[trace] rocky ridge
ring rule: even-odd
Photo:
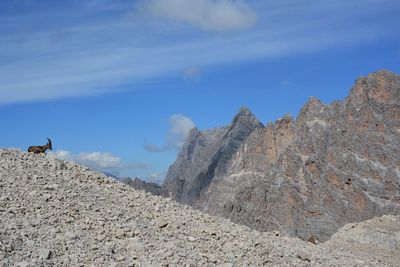
[[[132,179],[128,178],[120,179],[118,180],[128,185],[137,190],[140,190],[148,192],[154,195],[159,196],[167,197],[168,193],[162,186],[152,182],[148,182],[144,181],[139,178],[136,177]]]
[[[165,198],[158,197],[142,191],[137,191],[126,185],[80,165],[39,155],[10,150],[0,150],[0,266],[171,266],[240,266],[247,265],[256,266],[275,265],[296,266],[375,266],[387,264],[387,259],[378,256],[366,263],[349,252],[334,250],[326,246],[318,246],[296,239],[281,236],[277,233],[261,233],[244,226],[238,225],[226,219],[211,216]]]
[[[197,129],[192,130],[177,159],[168,171],[164,185],[173,199],[215,215],[222,216],[260,231],[271,231],[275,230],[307,240],[325,241],[341,227],[347,223],[361,221],[385,214],[400,214],[400,76],[387,71],[380,71],[358,79],[345,100],[326,104],[312,97],[301,110],[297,119],[288,116],[263,126],[248,109],[242,109],[229,126],[216,129],[210,132],[202,132]]]

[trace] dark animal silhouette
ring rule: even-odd
[[[48,138],[47,137],[48,143],[46,145],[40,146],[31,146],[28,148],[28,152],[32,152],[36,154],[45,153],[47,149],[52,150],[52,144],[50,139]]]

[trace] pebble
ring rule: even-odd
[[[118,238],[122,238],[125,237],[125,230],[121,229],[117,229],[116,233],[116,237]]]
[[[49,260],[51,255],[51,251],[48,249],[39,249],[38,253],[39,255],[39,260]]]

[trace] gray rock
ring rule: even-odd
[[[74,240],[78,238],[78,235],[77,234],[73,232],[68,231],[65,233],[65,237],[66,237],[71,240]]]
[[[304,261],[311,262],[311,258],[309,254],[303,251],[301,251],[297,253],[297,257],[300,259]]]
[[[49,260],[51,255],[51,251],[48,249],[40,249],[39,248],[38,253],[39,260]]]
[[[161,219],[158,219],[155,223],[158,228],[164,228],[168,226],[168,221],[167,221],[163,218],[159,218]]]
[[[125,230],[123,229],[118,229],[116,232],[116,237],[119,238],[124,238],[126,234]]]

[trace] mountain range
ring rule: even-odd
[[[278,230],[286,234],[315,242],[326,240],[346,223],[362,221],[385,214],[400,214],[400,76],[388,71],[382,70],[357,79],[346,99],[327,104],[313,97],[302,108],[297,118],[287,115],[274,122],[263,124],[246,108],[242,108],[228,126],[201,132],[198,128],[192,129],[176,160],[169,168],[163,187],[172,199],[215,215],[222,216],[261,231],[269,231]]]

